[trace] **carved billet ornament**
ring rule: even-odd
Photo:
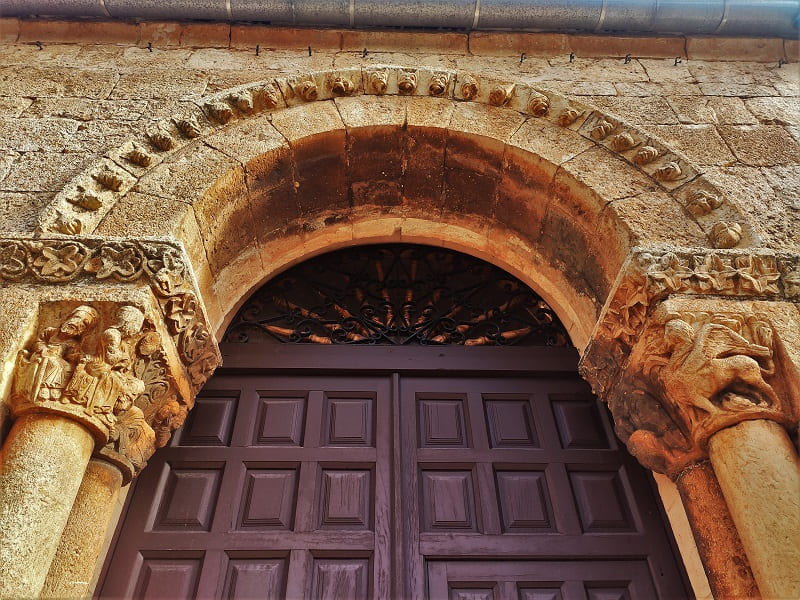
[[[616,151],[621,152],[629,150],[635,147],[638,143],[630,133],[626,132],[622,132],[612,137],[610,143],[611,147]]]
[[[655,170],[653,177],[660,181],[675,181],[683,177],[683,171],[678,162],[670,161]]]
[[[528,112],[535,116],[540,118],[546,116],[550,109],[550,99],[545,95],[536,91],[532,91],[529,97],[528,104]]]
[[[230,104],[241,112],[246,113],[253,111],[254,107],[253,97],[249,91],[244,90],[232,93],[227,96],[227,99]]]
[[[709,214],[714,210],[718,208],[723,204],[723,198],[719,195],[705,190],[699,189],[691,192],[686,199],[686,207],[689,212],[695,216],[704,216]]]
[[[153,147],[159,151],[164,152],[171,150],[175,147],[175,141],[170,133],[159,127],[146,135]]]
[[[741,224],[735,222],[731,223],[727,222],[718,222],[712,228],[710,235],[710,239],[715,248],[732,248],[738,245],[741,240],[743,230]]]
[[[189,116],[189,117],[174,119],[174,124],[184,137],[191,139],[195,138],[201,135],[201,128],[195,116]]]
[[[490,91],[488,100],[490,105],[500,107],[508,105],[515,94],[516,84],[510,84],[508,85],[497,85]]]
[[[398,90],[401,95],[410,95],[414,94],[417,88],[417,75],[416,71],[403,70],[398,73]]]
[[[791,409],[776,391],[775,338],[771,325],[757,315],[723,312],[677,312],[664,305],[655,314],[634,351],[623,378],[608,397],[617,433],[640,462],[650,468],[674,477],[690,464],[706,458],[708,440],[717,431],[745,420],[766,419],[788,424],[792,420]]]
[[[602,118],[600,118],[597,122],[592,128],[590,134],[592,138],[599,141],[603,140],[615,129],[615,125],[608,121]]]
[[[459,89],[462,98],[466,100],[473,100],[479,95],[479,84],[476,78],[471,75],[465,75],[460,82]]]
[[[141,147],[136,144],[133,144],[133,149],[124,155],[124,158],[128,161],[140,167],[147,168],[152,162],[152,157]]]
[[[439,97],[444,96],[448,89],[450,78],[449,74],[444,72],[435,72],[431,74],[428,90],[431,96]]]
[[[316,82],[312,78],[308,78],[295,83],[292,88],[296,95],[306,102],[311,102],[317,100],[318,96],[318,90]]]
[[[93,177],[102,187],[119,193],[124,183],[123,178],[117,173],[109,169],[105,169],[93,175]]]
[[[632,159],[635,164],[640,165],[648,164],[657,158],[660,154],[658,149],[649,145],[645,145],[639,149]]]
[[[369,71],[367,75],[367,79],[370,90],[379,95],[386,94],[388,87],[388,79],[389,73],[387,69],[379,70]]]
[[[232,120],[234,116],[232,108],[221,101],[212,101],[210,102],[206,102],[204,106],[207,111],[212,118],[221,124],[226,124]]]
[[[563,127],[567,127],[572,124],[581,116],[581,112],[577,109],[573,107],[565,107],[559,115],[558,120],[559,125]]]
[[[67,196],[67,202],[81,209],[89,211],[95,211],[103,206],[102,200],[95,194],[87,190],[82,186],[78,184],[76,196]]]
[[[330,81],[330,89],[334,96],[350,96],[356,91],[356,87],[352,80],[345,76],[337,76]]]
[[[253,99],[254,105],[254,110],[262,107],[268,109],[273,109],[278,107],[280,103],[280,97],[279,93],[272,84],[266,84],[253,88],[250,92],[250,94]]]

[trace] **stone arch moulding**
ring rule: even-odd
[[[216,292],[208,300],[212,323],[219,329],[243,298],[269,277],[306,257],[358,241],[434,242],[490,260],[535,287],[560,315],[577,347],[584,348],[620,269],[634,246],[660,244],[724,249],[759,246],[751,222],[682,155],[624,120],[548,90],[477,74],[429,67],[371,66],[309,73],[234,87],[187,103],[171,119],[157,121],[72,180],[41,213],[38,228],[46,235],[172,235],[185,242],[199,279]]]

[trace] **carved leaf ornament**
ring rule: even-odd
[[[233,320],[224,339],[233,342],[315,343],[320,344],[457,345],[567,345],[568,339],[565,330],[548,305],[524,284],[492,265],[460,253],[422,246],[398,245],[360,247],[327,254],[297,266],[264,286],[248,300]]]

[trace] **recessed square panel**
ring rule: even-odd
[[[232,391],[230,395],[222,395],[215,391],[215,395],[199,395],[196,399],[194,407],[189,413],[179,435],[177,445],[184,446],[229,446],[238,399],[238,393]]]
[[[534,588],[521,586],[519,589],[519,600],[563,600],[561,589],[557,587],[546,587]]]
[[[487,425],[491,447],[539,447],[533,422],[529,399],[484,399]]]
[[[217,501],[222,472],[222,467],[216,468],[170,468],[166,476],[166,483],[153,530],[209,531]]]
[[[465,404],[463,399],[418,399],[419,447],[468,447],[466,420],[465,415]]]
[[[161,600],[191,599],[195,597],[202,562],[202,558],[179,558],[169,559],[144,557],[136,588],[135,597],[144,599]]]
[[[303,442],[302,437],[303,433],[306,402],[306,397],[289,398],[267,397],[259,397],[259,407],[255,430],[254,445],[277,445],[300,446]]]
[[[576,396],[552,395],[551,400],[553,412],[558,429],[562,447],[566,449],[609,448],[609,442],[596,399],[590,396]]]
[[[422,501],[422,531],[440,531],[444,530],[467,531],[477,531],[473,476],[472,470],[444,471],[422,470],[421,475]]]
[[[599,533],[635,530],[635,522],[618,471],[604,471],[600,472],[573,472],[569,474],[572,487],[583,529],[586,533]]]
[[[496,471],[497,489],[504,532],[540,532],[553,530],[553,520],[547,483],[544,472],[540,471]]]
[[[493,588],[450,588],[450,600],[494,600],[496,597]]]
[[[287,560],[283,558],[234,558],[229,561],[224,588],[223,598],[227,600],[278,600],[283,597],[285,588]]]
[[[611,584],[607,585],[599,584],[586,585],[587,600],[631,600],[630,592],[627,586],[621,586],[618,584]]]
[[[297,469],[249,469],[246,474],[239,521],[239,527],[244,528],[264,528],[291,529],[293,522],[297,484]]]
[[[327,600],[364,600],[372,596],[369,584],[369,575],[370,567],[368,558],[318,558],[314,560],[312,579],[312,593],[310,597]]]
[[[336,398],[326,397],[325,402],[323,434],[322,444],[333,446],[373,446],[373,414],[374,398]]]
[[[368,470],[343,470],[323,469],[321,473],[321,479],[319,505],[319,528],[324,529],[371,529],[372,481],[372,472]]]

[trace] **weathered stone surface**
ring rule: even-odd
[[[736,159],[715,128],[710,125],[655,125],[647,128],[669,146],[684,153],[693,162],[700,165],[723,165],[733,163]]]
[[[786,125],[792,125],[800,122],[800,108],[797,99],[781,98],[752,98],[744,100],[747,108],[758,120],[761,124]]]
[[[757,120],[745,106],[740,98],[719,97],[701,98],[682,96],[673,96],[668,98],[668,102],[672,107],[681,123],[688,124],[756,124]]]
[[[666,99],[658,97],[645,100],[638,98],[626,98],[603,96],[596,96],[586,100],[592,104],[603,110],[614,114],[633,124],[659,124],[668,125],[678,123],[678,119]]]
[[[103,70],[81,70],[62,67],[53,67],[45,68],[29,66],[23,69],[8,67],[0,68],[0,96],[56,97],[82,97],[98,99],[107,97],[117,82],[118,76],[116,72],[107,68]]]
[[[719,128],[720,134],[739,160],[745,164],[756,166],[769,166],[800,163],[800,145],[782,127],[774,125],[763,125],[759,126],[723,126]]]

